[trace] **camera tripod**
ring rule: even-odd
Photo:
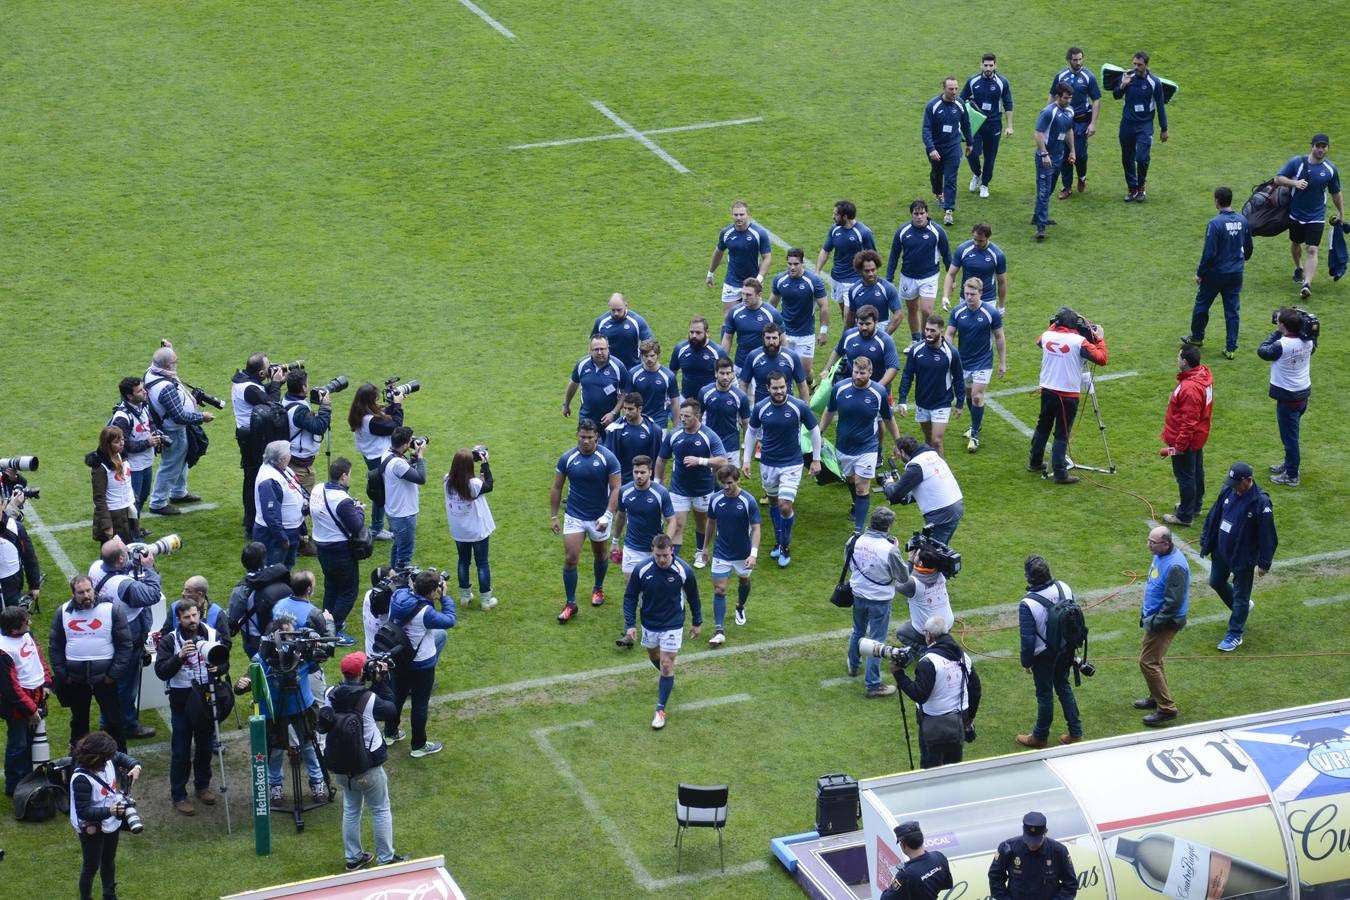
[[[1086,392],[1090,399],[1103,445],[1107,464],[1106,468],[1080,464],[1070,461],[1069,467],[1107,474],[1115,474],[1117,470],[1112,460],[1106,435],[1106,426],[1103,419],[1093,376],[1093,367],[1090,363],[1083,368],[1083,380],[1086,384]],[[1071,428],[1070,439],[1071,444],[1072,434]]]
[[[304,813],[334,801],[334,794],[331,776],[325,765],[315,732],[302,709],[296,714],[278,715],[278,725],[288,737],[288,745],[285,752],[289,761],[292,802],[290,806],[272,804],[270,808],[274,812],[287,812],[293,814],[296,832],[304,831]],[[322,773],[327,800],[305,802],[303,791],[304,782],[301,777],[302,751],[305,746],[312,747]],[[300,689],[294,672],[282,673],[282,685],[280,708],[287,709],[292,700],[297,707],[301,700]]]

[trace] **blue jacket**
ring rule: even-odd
[[[446,603],[448,598],[442,597],[440,611],[436,609],[434,604],[407,588],[400,588],[393,593],[390,605],[390,620],[405,626],[413,617],[421,604],[426,604],[428,608],[422,620],[424,627],[429,631],[433,629],[449,629],[456,625],[456,614],[453,602]],[[411,663],[409,668],[418,669],[434,668],[438,660],[439,652],[422,661]],[[435,640],[434,636],[428,635],[426,640]]]
[[[1350,230],[1350,225],[1342,221],[1332,226],[1331,231],[1331,244],[1328,265],[1328,272],[1334,280],[1338,280],[1345,275],[1350,257],[1347,252],[1346,232]]]
[[[969,145],[971,138],[971,130],[964,103],[960,100],[948,102],[939,95],[927,103],[924,113],[922,128],[922,137],[926,153],[935,150],[942,152],[958,148],[962,140]]]
[[[959,352],[944,338],[937,348],[933,348],[924,340],[907,347],[905,365],[902,373],[899,391],[899,402],[906,403],[911,383],[915,389],[915,406],[922,409],[941,409],[951,405],[954,399],[957,410],[964,406],[964,376]]]
[[[1253,241],[1250,227],[1245,217],[1229,208],[1222,210],[1208,223],[1202,255],[1195,274],[1200,277],[1239,274],[1243,273],[1245,260],[1250,259],[1253,251]]]
[[[1270,497],[1254,482],[1245,494],[1238,495],[1231,484],[1225,484],[1207,515],[1201,542],[1200,555],[1204,557],[1212,554],[1221,555],[1234,570],[1256,567],[1266,570],[1270,569],[1277,544],[1277,536]],[[1225,522],[1230,524],[1226,531],[1222,527]]]

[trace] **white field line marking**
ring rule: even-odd
[[[1350,549],[1336,550],[1300,557],[1283,560],[1275,560],[1271,568],[1279,568],[1342,559],[1350,556]]]
[[[847,676],[841,676],[841,677],[826,679],[819,682],[820,688],[830,688],[850,684],[856,684],[860,681],[859,677]]]
[[[45,526],[36,510],[29,506],[25,510],[24,520],[26,530],[37,537],[42,543],[54,561],[68,580],[80,573],[49,528]]]
[[[1025,437],[1031,438],[1034,430],[1023,422],[999,402],[986,394],[985,407],[993,412],[1012,426]]]
[[[47,526],[47,530],[53,533],[88,528],[92,526],[92,519],[83,521],[63,523]],[[184,514],[195,512],[212,510],[218,508],[218,503],[199,503],[188,506],[179,507],[180,512]],[[143,519],[142,523],[148,520]]]
[[[647,136],[666,134],[758,123],[763,121],[763,117],[754,117],[702,123],[646,130],[639,133]],[[508,146],[507,150],[536,149],[610,140],[631,138],[631,134],[624,132],[556,140]]]
[[[1312,607],[1327,605],[1343,602],[1350,600],[1350,594],[1342,594],[1324,598],[1316,598],[1303,601],[1305,606]]]
[[[731,695],[694,701],[673,706],[671,711],[684,712],[749,701],[753,698],[748,692]]]
[[[764,860],[753,860],[724,871],[719,870],[702,873],[691,873],[660,879],[654,878],[640,861],[616,822],[604,813],[599,803],[576,774],[562,754],[549,739],[549,735],[570,728],[591,727],[595,724],[591,719],[533,730],[531,734],[545,756],[554,766],[601,828],[620,855],[635,881],[648,891],[655,891],[679,885],[717,878],[753,873],[765,870],[768,866]],[[748,695],[734,695],[748,699]],[[726,697],[717,699],[730,702]]]
[[[995,391],[991,391],[986,394],[986,399],[991,397],[995,398],[1035,392],[1039,389],[1039,385],[1002,389]],[[1099,376],[1094,376],[1094,382],[1099,383],[1137,376],[1139,372],[1132,370],[1122,372],[1110,373]]]
[[[508,29],[471,0],[460,0],[461,4],[474,13],[500,34],[506,38],[512,40],[516,40],[516,36]]]
[[[690,170],[663,149],[643,133],[639,131],[616,114],[603,103],[597,100],[593,100],[590,105],[611,121],[628,135],[672,167],[676,171],[681,174],[689,174]]]

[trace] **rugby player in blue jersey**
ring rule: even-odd
[[[664,533],[664,523],[670,520],[674,514],[669,493],[665,487],[652,481],[654,456],[641,455],[634,458],[632,465],[633,480],[622,487],[617,515],[628,521],[627,533],[624,537],[621,558],[621,570],[626,586],[630,581],[632,572],[652,558],[652,539]],[[634,644],[632,639],[626,635],[617,642],[619,646],[630,647]]]
[[[794,504],[801,480],[803,468],[800,434],[802,428],[808,429],[812,446],[810,472],[813,476],[820,471],[821,435],[818,421],[807,402],[788,395],[786,379],[779,370],[768,377],[768,397],[757,402],[752,410],[742,457],[741,473],[749,474],[756,440],[761,443],[761,483],[767,496],[776,542],[772,555],[781,567],[789,565],[792,530],[795,519]]]
[[[782,325],[782,317],[778,310],[763,303],[761,283],[751,277],[743,284],[741,301],[728,311],[721,329],[721,344],[725,351],[731,352],[733,337],[735,342],[734,360],[738,377],[744,388],[749,382],[747,363],[752,353],[762,347],[763,329],[770,321]]]
[[[600,606],[605,600],[603,585],[609,561],[606,551],[608,532],[620,498],[621,477],[619,461],[610,451],[599,445],[599,431],[594,420],[582,417],[577,426],[577,446],[563,454],[557,463],[550,496],[550,526],[554,534],[563,534],[565,551],[563,578],[566,600],[557,620],[564,625],[576,615],[577,570],[581,549],[587,538],[592,542],[594,580],[591,605]],[[564,519],[558,518],[564,481],[569,484]]]
[[[730,458],[738,457],[741,445],[741,434],[748,424],[751,405],[748,395],[735,384],[734,365],[728,357],[718,360],[716,382],[705,387],[698,398],[702,406],[704,424],[716,433],[722,442],[725,451]]]
[[[760,284],[764,283],[771,264],[772,248],[767,230],[751,221],[748,206],[744,201],[738,200],[731,207],[732,224],[721,229],[706,278],[707,287],[715,286],[717,270],[724,255],[727,255],[727,267],[721,294],[724,315],[742,298],[741,288],[747,278],[756,278]]]
[[[740,488],[741,473],[733,464],[718,468],[717,479],[724,489],[711,497],[708,514],[709,538],[713,549],[712,578],[714,593],[715,634],[709,639],[710,646],[719,646],[725,642],[726,593],[732,571],[738,576],[738,596],[734,620],[737,625],[745,625],[747,621],[745,610],[751,587],[750,579],[755,566],[759,548],[761,521],[756,498]]]
[[[890,336],[877,330],[877,315],[874,307],[864,306],[857,313],[857,327],[846,329],[828,360],[824,373],[832,377],[836,360],[843,359],[850,372],[853,362],[862,355],[872,361],[872,373],[881,372],[880,378],[873,378],[889,393],[891,382],[899,372],[901,364],[895,343]]]
[[[694,316],[689,322],[688,339],[678,344],[672,352],[669,369],[680,377],[680,396],[687,398],[697,398],[704,387],[714,381],[717,361],[722,358],[730,358],[726,350],[718,343],[709,341],[709,322],[702,316]]]
[[[780,370],[788,381],[790,390],[795,384],[797,396],[809,399],[806,369],[795,353],[783,346],[782,328],[776,323],[770,321],[762,331],[762,348],[752,354],[743,373],[746,382],[754,382],[754,396],[762,397],[766,395],[767,379],[771,372]],[[743,391],[748,385],[742,384]]]
[[[628,485],[633,479],[632,468],[633,460],[639,456],[654,458],[659,450],[663,430],[642,412],[642,398],[637,392],[629,392],[623,399],[623,418],[605,428],[603,443],[619,460],[621,472],[621,485]],[[620,562],[620,543],[623,539],[625,524],[625,514],[620,507],[610,528],[611,540],[610,562]]]
[[[947,342],[958,342],[967,398],[970,404],[971,427],[963,435],[968,438],[967,450],[972,453],[978,451],[987,390],[993,370],[994,354],[996,350],[998,376],[1001,381],[1006,375],[1006,345],[1002,316],[995,307],[982,301],[982,282],[977,278],[970,278],[963,285],[964,303],[953,313],[946,330]]]
[[[581,359],[573,368],[562,406],[563,415],[569,418],[571,414],[571,402],[580,387],[581,394],[580,419],[589,419],[603,428],[618,417],[622,396],[629,386],[627,369],[609,355],[608,339],[600,335],[591,338],[589,356]]]
[[[878,422],[884,426],[894,442],[901,438],[885,389],[871,381],[872,363],[866,356],[859,356],[853,362],[851,380],[837,382],[829,397],[827,409],[820,423],[822,434],[837,417],[838,421],[835,444],[841,474],[853,487],[852,514],[856,531],[863,531],[869,517],[871,484],[881,456],[881,443]]]
[[[770,304],[781,311],[787,336],[787,346],[798,355],[806,369],[809,381],[815,381],[812,366],[816,348],[826,346],[829,316],[825,282],[817,273],[805,271],[804,251],[794,247],[787,252],[787,270],[774,278],[771,284]],[[821,320],[818,335],[814,327],[817,311]]]
[[[824,272],[826,263],[833,253],[834,259],[830,272],[832,283],[832,298],[842,306],[845,297],[849,288],[860,279],[853,265],[854,256],[863,250],[876,249],[874,236],[870,228],[857,220],[857,207],[849,199],[835,202],[833,216],[834,222],[823,244],[816,263],[816,272]]]
[[[881,257],[875,250],[860,251],[855,257],[854,264],[860,275],[860,280],[849,289],[844,302],[844,313],[845,327],[853,327],[857,310],[869,305],[875,308],[887,334],[894,334],[901,321],[899,313],[901,307],[899,292],[893,284],[880,278]]]
[[[668,527],[668,532],[674,542],[675,554],[679,553],[689,512],[694,511],[696,534],[695,568],[702,568],[707,564],[704,543],[709,497],[715,491],[714,471],[728,461],[719,437],[701,421],[702,406],[697,399],[687,398],[681,404],[680,427],[664,433],[656,466],[656,481],[664,483],[667,464],[672,468],[669,486],[675,515]]]
[[[943,455],[943,437],[950,418],[958,417],[964,404],[963,377],[960,354],[944,337],[946,322],[934,314],[925,323],[924,340],[908,347],[898,395],[900,416],[907,416],[908,408],[906,402],[911,384],[915,387],[916,420],[920,424],[925,440],[939,455]],[[951,409],[955,399],[955,412]]]
[[[1006,312],[1007,278],[1007,262],[1005,254],[997,245],[991,242],[992,227],[985,223],[978,223],[973,226],[970,239],[961,243],[954,252],[943,283],[941,307],[945,311],[951,308],[950,296],[959,272],[963,272],[962,280],[974,277],[980,278],[983,286],[982,298],[984,302],[995,304],[1000,312]]]
[[[596,319],[590,335],[604,335],[609,341],[610,355],[628,369],[640,363],[639,345],[641,341],[652,338],[653,334],[645,319],[628,308],[624,294],[615,291],[609,298],[607,312]]]
[[[887,264],[885,280],[894,284],[897,263],[900,269],[899,296],[906,306],[911,342],[921,340],[921,324],[934,310],[941,275],[951,263],[951,252],[948,238],[944,229],[929,219],[928,205],[920,198],[910,204],[911,221],[896,230]]]
[[[651,542],[651,558],[638,569],[629,582],[624,598],[625,640],[630,643],[636,638],[637,612],[641,605],[642,642],[652,663],[659,671],[657,707],[650,727],[659,730],[666,725],[666,707],[674,685],[674,671],[676,655],[683,644],[684,602],[687,597],[692,621],[689,635],[692,640],[701,634],[702,611],[695,574],[689,565],[675,556],[672,542],[667,535],[657,535]]]
[[[652,419],[663,431],[669,426],[673,409],[678,400],[679,392],[674,372],[660,363],[661,346],[658,340],[650,338],[642,341],[640,345],[641,363],[630,368],[629,375],[631,390],[637,392],[643,400],[642,414]]]

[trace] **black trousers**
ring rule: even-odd
[[[1031,439],[1030,456],[1030,466],[1037,467],[1042,466],[1045,447],[1053,427],[1052,462],[1053,473],[1057,478],[1067,474],[1067,453],[1068,439],[1078,410],[1079,396],[1064,396],[1042,387],[1039,417]]]
[[[116,886],[115,859],[121,831],[105,833],[100,829],[95,835],[90,836],[83,833],[79,835],[82,853],[82,864],[79,880],[79,895],[82,900],[92,900],[92,886],[95,873],[99,873],[102,884],[102,895],[105,900],[111,900],[116,897]]]
[[[116,684],[101,680],[93,685],[82,683],[66,683],[60,686],[60,700],[71,712],[70,730],[72,747],[90,731],[90,718],[91,702],[97,702],[108,734],[114,738],[120,751],[126,752],[127,748],[123,727],[123,717]]]

